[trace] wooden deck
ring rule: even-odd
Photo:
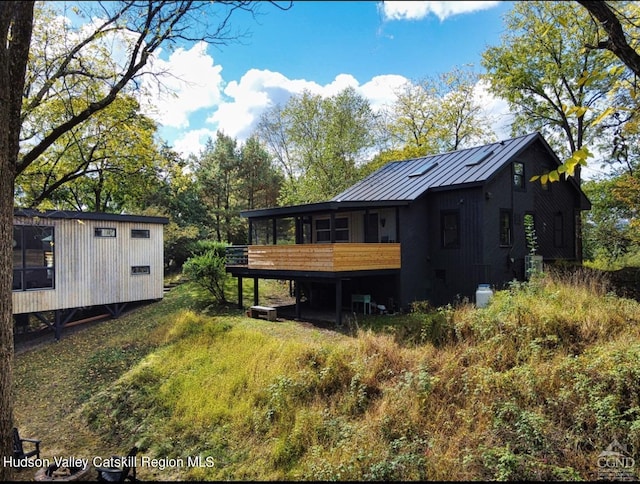
[[[337,243],[335,244],[307,244],[285,245],[254,245],[248,246],[248,261],[246,266],[250,269],[335,272],[346,271],[396,269],[401,268],[400,243]]]

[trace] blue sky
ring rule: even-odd
[[[240,42],[222,46],[199,44],[184,47],[172,53],[162,51],[155,62],[159,69],[168,69],[182,80],[167,81],[172,96],[154,94],[149,114],[161,124],[160,135],[175,149],[184,155],[201,151],[208,137],[214,137],[217,129],[241,141],[250,135],[261,113],[270,107],[306,90],[329,96],[350,85],[369,99],[374,110],[393,102],[394,90],[404,82],[437,75],[470,64],[481,73],[480,56],[488,46],[497,44],[504,29],[501,17],[512,7],[512,2],[455,1],[451,2],[298,1],[288,11],[282,11],[266,3],[261,6],[257,19],[238,11],[231,20],[234,28],[250,30],[251,35]],[[506,112],[505,104],[485,94],[482,101],[492,113]],[[507,134],[503,126],[497,126],[498,134]]]

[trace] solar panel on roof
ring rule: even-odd
[[[422,165],[414,172],[408,175],[410,177],[415,177],[423,175],[432,169],[438,164],[434,161],[430,161]]]
[[[492,147],[487,147],[475,153],[465,164],[465,166],[469,167],[477,165],[481,163],[494,153]]]

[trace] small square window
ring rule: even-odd
[[[150,230],[146,229],[132,229],[131,232],[131,238],[150,238]]]
[[[114,228],[109,228],[98,227],[94,228],[94,236],[97,237],[116,237],[116,229]]]

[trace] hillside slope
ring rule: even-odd
[[[138,469],[141,479],[172,480],[548,480],[597,479],[601,454],[615,440],[636,450],[640,442],[640,303],[608,293],[602,281],[579,276],[561,281],[548,277],[496,293],[487,309],[476,309],[468,305],[435,309],[416,306],[416,312],[403,316],[368,317],[353,323],[348,331],[332,331],[297,322],[252,320],[236,311],[207,307],[205,296],[188,283],[175,289],[163,301],[73,335],[56,344],[19,355],[16,359],[16,418],[24,434],[43,439],[43,456],[81,454],[89,457],[124,453],[136,443],[145,457],[160,459]],[[51,397],[47,404],[34,404],[34,389]]]

